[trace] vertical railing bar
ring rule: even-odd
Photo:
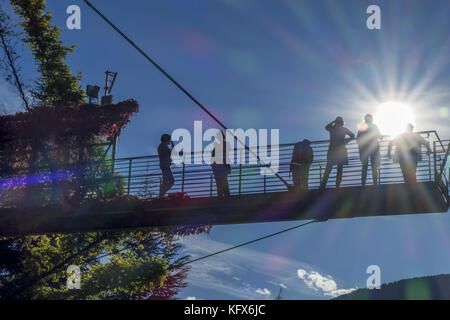
[[[266,188],[267,180],[266,175],[264,175],[264,194],[266,194]]]
[[[436,152],[437,150],[436,141],[434,141],[433,144],[433,154],[434,170],[434,180],[437,184],[438,175],[437,170],[437,156]],[[431,178],[430,179],[431,181]]]
[[[128,196],[130,194],[131,180],[132,164],[132,160],[134,159],[129,159],[128,177],[128,188],[127,192]]]
[[[429,179],[430,183],[432,181],[431,164],[431,157],[428,153],[428,170]],[[427,136],[427,140],[429,145],[431,145],[430,140],[430,134],[428,131]],[[422,148],[421,149],[422,151]]]
[[[182,185],[181,192],[184,192],[185,182],[185,162],[183,162],[182,169]]]
[[[213,180],[213,176],[214,175],[210,174],[210,198],[212,198],[212,190]]]
[[[241,195],[242,178],[242,164],[240,164],[239,167],[239,185],[238,194]]]
[[[319,174],[319,186],[322,182],[322,165],[318,166],[320,167]]]

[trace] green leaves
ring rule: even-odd
[[[36,82],[36,86],[31,92],[34,98],[45,103],[53,106],[70,105],[76,105],[83,102],[85,95],[78,82],[80,75],[74,76],[71,72],[69,67],[64,62],[68,53],[73,52],[75,46],[66,47],[60,39],[60,31],[57,26],[50,25],[50,22],[52,17],[51,12],[45,12],[46,6],[44,0],[10,0],[14,10],[21,20],[20,24],[26,33],[22,41],[28,44],[35,58],[41,78]]]

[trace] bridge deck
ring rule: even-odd
[[[332,189],[328,189],[322,192],[311,190],[306,194],[298,194],[294,192],[287,192],[234,196],[229,199],[204,198],[144,201],[120,201],[109,203],[90,202],[72,212],[64,212],[62,206],[47,207],[43,213],[37,213],[31,209],[25,211],[15,209],[3,210],[0,221],[0,235],[15,235],[49,233],[66,233],[107,230],[198,225],[214,225],[316,219],[334,219],[358,217],[447,212],[448,204],[434,183],[424,182],[411,189],[402,184]]]
[[[232,196],[228,199],[217,199],[215,184],[210,166],[204,165],[186,165],[173,168],[176,183],[172,192],[182,191],[188,193],[191,199],[158,200],[155,196],[158,192],[161,177],[157,156],[140,157],[114,160],[114,179],[120,178],[122,182],[122,194],[136,197],[106,203],[99,200],[94,193],[90,193],[74,210],[57,202],[43,207],[24,198],[26,205],[19,208],[0,202],[0,235],[14,235],[67,232],[74,232],[164,226],[208,225],[280,221],[322,218],[326,219],[407,214],[447,212],[449,203],[449,185],[443,167],[448,141],[442,141],[430,131],[423,136],[430,141],[433,151],[430,155],[424,154],[417,171],[418,186],[411,188],[404,185],[399,166],[386,157],[388,140],[381,142],[382,163],[379,169],[380,182],[375,186],[361,187],[361,165],[355,141],[348,145],[349,163],[344,169],[343,183],[341,189],[334,189],[335,175],[331,176],[326,190],[322,193],[317,190],[325,168],[328,141],[312,142],[315,159],[310,171],[309,192],[305,194],[288,192],[286,186],[274,176],[262,176],[259,171],[262,165],[234,165],[229,179]],[[290,182],[289,165],[293,144],[280,145],[279,174]],[[98,177],[96,184],[107,184],[110,178]],[[44,179],[36,188],[48,188],[48,181]],[[372,182],[369,167],[368,184]]]

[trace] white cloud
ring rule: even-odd
[[[322,292],[326,296],[330,296],[334,298],[343,294],[347,294],[357,289],[356,288],[342,289],[338,289],[336,283],[331,276],[323,276],[315,271],[308,272],[303,269],[297,269],[297,276],[304,281],[305,284],[311,289],[318,292]]]
[[[191,270],[188,274],[187,281],[190,288],[195,287],[213,291],[225,297],[248,300],[265,298],[272,299],[272,295],[257,293],[258,289],[264,292],[264,284],[252,285],[256,279],[263,279],[268,284],[275,286],[266,288],[272,292],[278,292],[280,287],[286,289],[289,284],[289,299],[328,299],[348,292],[354,289],[339,289],[331,276],[323,277],[318,273],[309,273],[304,270],[313,270],[317,268],[303,262],[273,253],[261,252],[250,247],[245,247],[190,264]],[[190,254],[192,259],[228,248],[233,245],[212,240],[205,235],[180,238],[186,249],[186,254]],[[310,286],[304,281],[297,281],[301,274],[307,279]],[[307,278],[308,274],[312,274],[312,278]],[[195,293],[187,293],[187,295],[195,295]],[[312,286],[317,290],[311,290]],[[192,292],[189,288],[188,292]]]
[[[267,288],[261,289],[259,288],[255,290],[255,292],[261,295],[265,295],[270,296],[271,292]]]
[[[280,287],[284,289],[288,288],[286,287],[288,286],[284,283],[280,283],[272,281],[268,281],[268,283],[274,285],[272,286]]]
[[[197,300],[197,298],[192,296],[188,296],[188,298],[187,296],[185,300]]]
[[[191,270],[188,274],[187,281],[190,287],[196,287],[211,290],[231,298],[248,300],[265,298],[270,299],[270,296],[256,293],[256,290],[262,286],[255,286],[250,284],[248,279],[254,279],[254,277],[267,279],[267,283],[280,287],[280,283],[286,284],[295,282],[296,278],[295,273],[298,267],[305,268],[310,268],[312,267],[300,261],[291,259],[271,253],[260,252],[251,248],[241,248],[216,256],[210,259],[201,260],[191,265]],[[210,239],[205,235],[200,235],[181,238],[180,240],[185,246],[187,254],[191,255],[192,259],[224,249],[232,245],[215,241]],[[291,294],[299,298],[314,295],[306,286],[300,284],[295,286],[291,284],[290,289]],[[248,281],[239,281],[244,278]],[[231,278],[237,281],[230,281],[230,278]]]

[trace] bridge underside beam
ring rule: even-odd
[[[339,189],[328,189],[324,191],[312,190],[305,194],[299,194],[295,192],[287,192],[234,196],[228,199],[215,199],[205,198],[144,201],[140,200],[123,200],[106,203],[94,201],[83,205],[74,210],[68,211],[58,206],[42,208],[14,209],[0,209],[0,235],[7,236],[53,233],[69,233],[108,230],[134,229],[156,227],[212,225],[321,219],[332,219],[410,214],[447,212],[448,206],[445,197],[433,183],[420,183],[414,188],[409,188],[404,184],[396,184],[360,187],[347,187]]]

